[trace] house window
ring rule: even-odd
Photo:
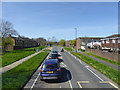
[[[118,39],[118,43],[120,43],[120,39]]]
[[[115,40],[112,40],[112,43],[115,43]]]
[[[109,39],[108,40],[107,38],[106,43],[109,43]]]
[[[104,40],[102,42],[104,45]]]

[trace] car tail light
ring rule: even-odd
[[[49,59],[52,59],[50,56]]]
[[[57,69],[57,71],[60,71],[60,69]]]
[[[42,69],[40,69],[40,72],[42,72]]]
[[[55,58],[58,59],[58,57]]]
[[[50,62],[48,65],[52,65]]]

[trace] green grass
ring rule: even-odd
[[[36,52],[37,51],[34,51],[34,47],[30,48],[27,48],[23,49],[13,50],[9,51],[11,50],[4,52],[6,53],[2,53],[2,67],[3,67],[12,63],[26,57]],[[35,47],[35,49],[41,50],[40,49],[40,45],[39,47]],[[42,46],[42,48],[45,48],[45,46]]]
[[[111,63],[115,65],[120,66],[120,63],[116,61],[109,60],[109,59],[98,56],[91,53],[84,52],[86,53],[83,53],[94,57],[105,61]]]
[[[69,47],[65,47],[64,49],[68,51],[72,51],[73,50]]]
[[[85,52],[85,50],[81,49],[77,49],[83,52]]]
[[[119,74],[120,76],[120,71],[118,71],[108,66],[96,61],[95,60],[88,57],[80,53],[72,52],[71,53],[79,58],[85,62],[90,65],[94,68],[96,69],[105,75],[109,78],[113,80],[115,82],[120,85]]]
[[[50,49],[46,49],[43,51],[52,51]]]
[[[49,53],[47,52],[42,52],[37,55],[24,62],[16,67],[2,74],[2,88],[4,89],[5,87],[5,89],[9,88],[13,88],[18,89],[22,88],[22,87],[26,81],[30,78],[31,75],[36,69],[44,59],[47,55]]]

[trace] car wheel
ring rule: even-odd
[[[43,81],[43,79],[39,79],[42,81]]]

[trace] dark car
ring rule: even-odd
[[[58,59],[58,54],[56,53],[51,53],[49,57],[49,59]]]
[[[55,53],[58,54],[58,51],[56,50],[52,50],[51,53]]]
[[[60,79],[61,77],[61,70],[60,65],[58,61],[58,59],[52,59],[50,60],[48,59],[44,61],[42,66],[40,70],[40,78],[41,80],[50,79]]]

